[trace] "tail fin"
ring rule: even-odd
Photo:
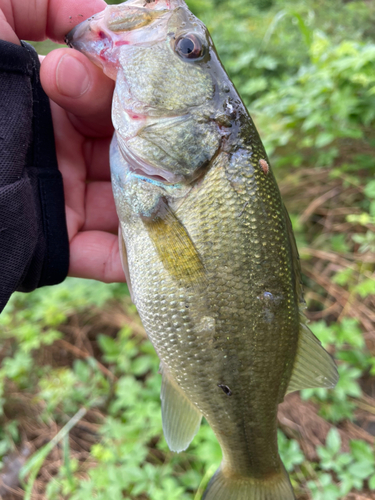
[[[260,480],[249,477],[229,476],[224,475],[221,466],[212,478],[203,496],[202,500],[295,500],[295,496],[287,473],[284,468],[281,473],[267,480]]]

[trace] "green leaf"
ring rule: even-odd
[[[97,339],[99,346],[105,355],[111,356],[115,356],[119,354],[119,347],[116,341],[112,338],[108,336],[104,335],[98,335]]]
[[[29,473],[30,475],[29,479],[25,488],[25,500],[30,500],[32,493],[34,483],[38,473],[44,461],[53,448],[58,444],[83,417],[88,411],[82,407],[56,435],[51,441],[36,452],[27,462],[22,468],[20,474],[20,478],[23,483],[26,477]]]
[[[326,440],[326,448],[333,454],[334,454],[338,453],[341,447],[341,438],[339,433],[337,429],[335,428],[331,428],[327,435]]]
[[[371,180],[373,181],[369,181],[364,188],[364,194],[369,198],[375,199],[375,180]]]
[[[355,288],[354,286],[354,291],[359,294],[362,298],[365,298],[371,295],[375,295],[375,278],[366,278],[368,279],[363,279]]]
[[[357,461],[361,462],[365,460],[371,464],[375,465],[375,459],[373,447],[368,444],[362,441],[358,440],[350,440],[350,446],[351,452],[353,456]]]

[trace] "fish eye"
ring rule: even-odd
[[[193,34],[189,34],[180,37],[176,40],[175,47],[176,52],[183,58],[193,60],[200,59],[204,54],[205,48],[200,38]]]

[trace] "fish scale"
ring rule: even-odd
[[[161,403],[164,435],[171,450],[179,452],[187,448],[199,428],[202,416],[206,418],[219,441],[223,454],[222,464],[211,480],[204,495],[204,500],[294,500],[294,494],[277,449],[277,406],[288,392],[309,387],[333,387],[337,381],[337,371],[332,360],[308,328],[301,312],[303,302],[298,254],[289,218],[281,199],[271,166],[253,122],[223,68],[205,26],[191,14],[183,0],[160,0],[148,3],[130,0],[123,4],[111,6],[74,29],[67,37],[68,43],[84,53],[116,81],[112,113],[115,132],[110,153],[113,191],[120,222],[120,249],[130,291],[146,331],[160,358],[162,378]],[[109,38],[103,46],[103,33]]]

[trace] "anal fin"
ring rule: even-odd
[[[162,382],[161,397],[162,417],[164,436],[171,451],[180,452],[186,449],[198,431],[200,426],[202,416],[198,409],[192,404],[175,382],[171,379],[166,370],[162,368]]]
[[[338,372],[334,361],[330,354],[325,351],[320,342],[306,325],[302,317],[300,328],[300,334],[298,348],[291,379],[288,386],[287,393],[293,392],[298,390],[310,388],[334,388],[338,380]]]

